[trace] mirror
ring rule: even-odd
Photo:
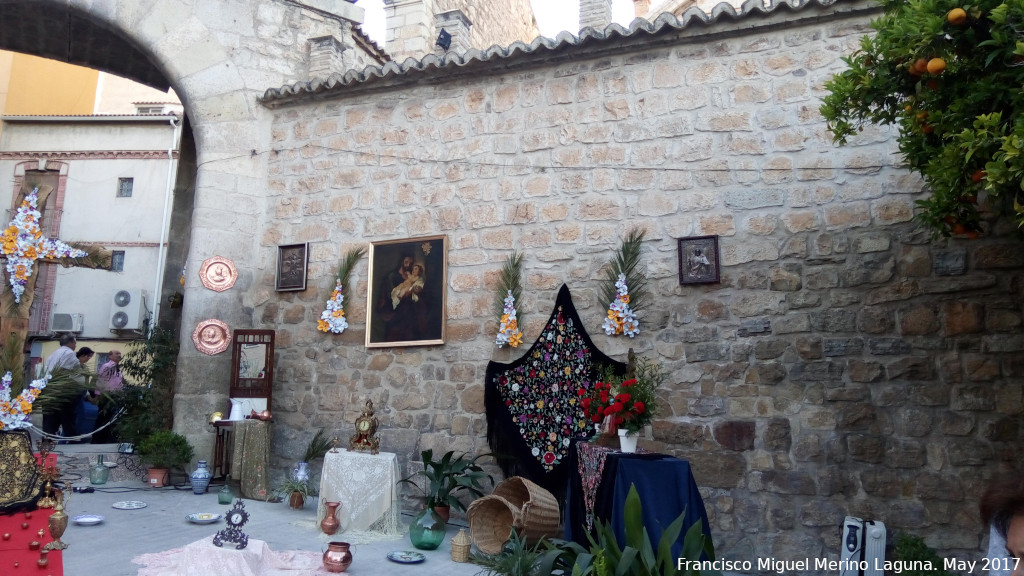
[[[229,397],[234,398],[266,398],[266,404],[269,409],[273,382],[274,348],[275,331],[271,330],[237,330],[233,332],[232,379]]]

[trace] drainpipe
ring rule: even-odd
[[[176,165],[173,156],[175,146],[177,145],[181,123],[173,113],[169,121],[173,129],[172,140],[167,152],[169,163],[168,167],[160,241],[155,283],[153,313],[147,334],[147,338],[151,335],[153,328],[156,324],[159,316],[166,258],[168,238],[171,200],[173,196],[174,174]]]

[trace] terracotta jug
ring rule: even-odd
[[[351,564],[353,560],[353,556],[349,550],[350,545],[346,542],[329,542],[328,549],[323,555],[323,562],[325,570],[330,573],[340,573],[345,571]]]
[[[341,503],[339,502],[328,502],[324,501],[324,505],[327,509],[325,515],[320,524],[322,530],[325,534],[332,535],[336,533],[340,526],[340,522],[337,518],[336,515]]]

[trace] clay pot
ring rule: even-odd
[[[147,472],[148,476],[147,480],[150,487],[157,488],[165,486],[168,478],[168,470],[159,468],[149,468]]]
[[[325,515],[320,524],[322,530],[324,534],[331,535],[335,534],[340,527],[340,522],[336,516],[337,511],[341,504],[340,502],[324,502],[324,504],[327,509]]]
[[[290,493],[289,500],[289,504],[290,508],[295,509],[302,509],[304,505],[305,498],[302,492],[294,491]]]
[[[330,573],[342,573],[350,566],[353,560],[353,556],[349,550],[349,543],[345,542],[330,542],[328,546],[328,550],[323,553],[323,562],[325,570]]]
[[[445,522],[448,522],[450,518],[450,506],[444,505],[435,505],[433,508],[435,512],[445,520]]]

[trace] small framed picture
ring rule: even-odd
[[[446,322],[447,250],[447,236],[441,235],[371,243],[369,254],[369,287],[368,292],[366,342],[367,348],[435,345],[444,343]]]
[[[276,291],[300,291],[306,289],[306,282],[308,259],[308,242],[299,244],[283,245],[278,247],[277,275]]]
[[[689,284],[720,283],[720,273],[718,235],[682,238],[678,239],[679,281],[681,285]]]

